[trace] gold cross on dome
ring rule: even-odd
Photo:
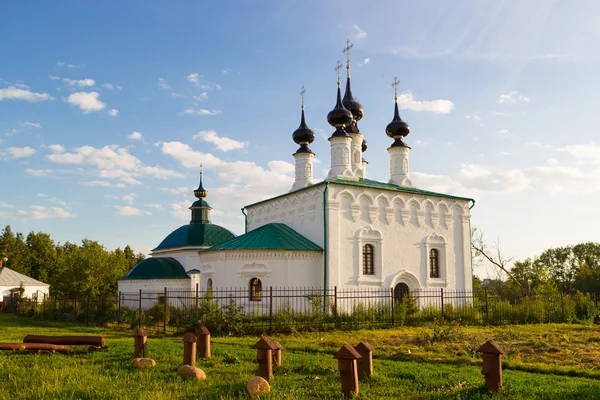
[[[397,98],[397,89],[400,83],[400,81],[395,77],[393,82],[391,86],[394,87],[394,91],[395,99]]]
[[[343,50],[346,56],[346,60],[347,68],[351,67],[350,66],[350,63],[351,51],[353,47],[354,46],[348,38],[346,42],[346,46]]]
[[[302,104],[302,109],[304,109],[304,100],[306,91],[304,86],[302,86],[300,94],[301,94]]]
[[[335,69],[337,73],[338,83],[340,80],[340,75],[342,67],[342,65],[340,61],[338,59]]]
[[[204,174],[203,173],[203,165],[204,164],[200,163],[200,175]]]

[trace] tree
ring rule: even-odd
[[[545,251],[540,255],[539,260],[548,270],[551,277],[563,293],[569,291],[571,288],[579,269],[575,258],[571,246],[565,246],[567,247],[552,248]]]
[[[520,288],[523,293],[527,293],[526,289],[522,282],[519,281],[510,270],[509,267],[513,257],[505,257],[502,253],[499,240],[493,243],[491,246],[487,244],[484,238],[483,232],[477,230],[477,228],[473,228],[472,233],[472,248],[475,252],[475,256],[481,260],[484,260],[491,264],[503,272]]]
[[[20,273],[28,275],[29,274],[28,259],[28,248],[23,238],[23,234],[21,233],[14,234],[8,224],[3,231],[0,240],[0,249],[8,259],[6,266]]]
[[[30,232],[27,237],[26,242],[28,253],[27,262],[30,275],[33,278],[48,283],[52,281],[51,277],[57,275],[58,266],[56,262],[56,250],[54,242],[48,234],[40,232],[36,233]]]

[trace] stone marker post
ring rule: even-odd
[[[491,340],[481,346],[477,351],[483,353],[483,362],[482,373],[485,378],[485,383],[488,390],[495,391],[502,386],[502,355],[506,353],[501,349],[497,343]]]
[[[197,339],[194,333],[189,332],[184,335],[183,339],[184,345],[184,357],[183,364],[195,367],[196,361],[196,345]]]
[[[252,347],[257,349],[257,361],[259,365],[259,375],[267,381],[271,379],[273,375],[273,371],[272,367],[273,363],[273,352],[277,347],[275,343],[271,339],[267,337],[263,337]]]
[[[136,328],[134,331],[134,358],[142,358],[146,357],[147,333],[144,328]]]
[[[357,360],[361,358],[361,356],[350,344],[345,344],[336,354],[333,358],[338,359],[338,366],[340,373],[342,387],[342,391],[347,398],[351,397],[359,394],[359,389],[357,365]]]
[[[273,362],[276,367],[281,367],[282,363],[282,350],[284,349],[280,342],[276,341],[274,342],[277,347],[273,352]]]
[[[196,330],[197,341],[198,357],[201,359],[209,359],[211,356],[211,342],[210,344],[211,334],[210,332],[204,325]]]
[[[373,366],[372,357],[373,347],[369,343],[365,342],[361,342],[354,348],[361,356],[361,358],[357,360],[358,374],[359,377],[371,377],[373,373]]]

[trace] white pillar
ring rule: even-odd
[[[367,167],[368,163],[367,161],[363,159],[362,162],[362,175],[359,176],[359,178],[367,179]]]
[[[390,157],[390,179],[389,183],[399,185],[397,186],[411,187],[415,187],[409,177],[409,154],[410,148],[406,146],[389,147],[388,150]]]
[[[295,180],[293,185],[291,191],[294,191],[313,184],[313,162],[314,154],[307,152],[297,152],[294,154],[295,162]]]
[[[362,170],[363,165],[362,160],[362,145],[364,138],[363,134],[357,133],[349,133],[352,139],[351,146],[351,168],[353,172],[356,177],[363,177]]]
[[[328,180],[336,179],[359,180],[354,174],[352,170],[351,159],[351,146],[352,138],[348,136],[333,136],[328,139],[331,145],[331,168],[326,179]]]

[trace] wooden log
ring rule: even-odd
[[[42,343],[0,343],[0,350],[16,351],[20,351],[27,350],[31,352],[50,352],[52,353],[57,352],[65,354],[68,354],[69,350],[67,346]]]
[[[57,345],[83,345],[100,347],[104,347],[104,338],[101,336],[53,336],[31,335],[27,335],[23,340],[24,343],[43,343]]]

